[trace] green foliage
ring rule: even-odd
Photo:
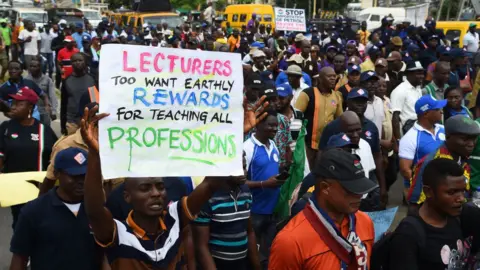
[[[445,0],[442,8],[440,16],[440,20],[446,20],[449,7],[450,7],[450,9],[449,18],[452,19],[452,18],[456,19],[457,14],[458,16],[458,12],[459,6],[460,4],[458,0]]]

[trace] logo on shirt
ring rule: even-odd
[[[39,134],[35,134],[31,133],[31,140],[34,141],[39,141]]]
[[[371,135],[372,135],[370,131],[366,131],[365,134],[368,139],[371,139]]]
[[[313,66],[311,64],[309,67],[310,72],[311,71],[313,71]]]
[[[11,137],[14,139],[18,138],[20,136],[16,133],[12,133],[14,134],[11,134]]]
[[[335,100],[331,100],[331,104],[334,108],[337,104]]]
[[[442,133],[438,134],[439,141],[440,140],[445,141],[446,137],[445,139],[445,134],[443,133]]]
[[[273,160],[276,162],[280,161],[279,160],[279,158],[277,154],[275,152],[273,155]]]

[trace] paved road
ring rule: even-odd
[[[10,212],[10,208],[0,208],[0,270],[8,270],[9,264],[10,264],[11,254],[9,251],[9,243],[12,235],[12,231],[11,227],[12,221]],[[402,181],[398,180],[392,187],[390,191],[390,202],[391,206],[396,206],[402,204],[402,198],[401,194],[403,189],[402,186]],[[391,227],[396,227],[401,219],[406,213],[406,207],[401,206],[393,223]],[[59,121],[52,122],[52,127],[57,134],[58,135],[60,131]],[[5,116],[4,118],[2,114],[0,117],[0,122],[5,121]]]

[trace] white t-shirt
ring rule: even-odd
[[[382,138],[382,136],[383,122],[385,118],[385,114],[383,101],[380,97],[374,96],[374,98],[373,102],[368,101],[367,106],[367,108],[364,114],[365,118],[372,121],[376,126],[379,132],[379,137]]]
[[[300,94],[304,89],[308,88],[310,87],[306,84],[304,82],[303,75],[300,82],[300,87],[296,89],[293,89],[293,97],[291,102],[291,106],[294,107],[297,100]]]
[[[355,154],[357,154],[360,158],[360,162],[364,170],[365,176],[365,177],[369,178],[369,173],[374,170],[376,169],[375,163],[370,145],[364,140],[360,138],[359,144],[359,148],[354,150]]]
[[[36,30],[31,31],[33,32],[29,32],[26,28],[19,33],[19,37],[18,38],[22,40],[25,40],[29,37],[33,37],[32,38],[30,42],[25,42],[24,45],[24,54],[27,55],[38,55],[39,51],[38,50],[38,43],[41,39],[39,32]]]
[[[391,101],[392,112],[400,112],[400,118],[402,127],[406,122],[408,120],[417,120],[417,115],[415,111],[415,104],[418,99],[422,96],[422,91],[420,86],[416,87],[412,86],[408,80],[405,80],[392,91],[390,99]]]
[[[71,204],[63,202],[66,207],[76,216],[77,216],[79,209],[81,205],[81,203],[73,204]]]
[[[478,51],[479,47],[479,34],[475,32],[473,35],[469,30],[465,35],[463,39],[463,45],[467,47],[467,51],[470,52],[475,53]]]

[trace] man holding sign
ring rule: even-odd
[[[87,174],[85,180],[85,208],[96,242],[105,249],[112,270],[135,269],[150,269],[150,265],[157,269],[174,269],[181,258],[183,245],[181,241],[181,232],[195,217],[200,211],[202,207],[215,192],[222,187],[237,182],[241,182],[244,175],[236,177],[208,177],[188,196],[167,206],[166,193],[163,179],[159,177],[139,178],[125,178],[125,199],[133,208],[126,221],[115,220],[109,210],[104,207],[104,192],[102,186],[102,172],[100,166],[98,131],[98,121],[109,115],[105,114],[94,115],[98,108],[94,108],[91,112],[86,108],[81,125],[82,136],[89,149]]]

